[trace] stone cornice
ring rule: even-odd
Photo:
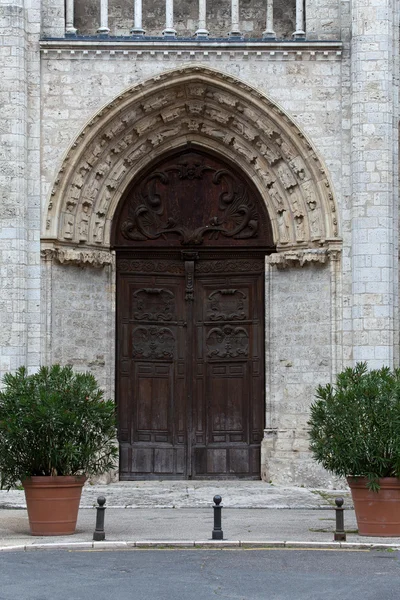
[[[126,59],[130,55],[139,58],[162,56],[166,58],[171,57],[189,59],[196,56],[209,57],[214,56],[218,58],[234,56],[245,60],[249,58],[277,60],[341,60],[343,49],[343,43],[339,41],[270,41],[266,42],[262,41],[249,42],[245,41],[189,41],[185,40],[177,41],[152,40],[146,41],[125,39],[72,38],[68,39],[57,39],[41,40],[40,45],[43,54],[49,57],[98,57],[105,54]]]

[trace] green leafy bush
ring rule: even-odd
[[[54,366],[42,367],[36,374],[28,375],[24,367],[19,368],[15,374],[8,373],[3,377],[4,389],[0,393],[0,485],[8,489],[29,476],[46,475],[76,475],[81,474],[92,475],[102,473],[114,467],[118,452],[115,441],[116,437],[115,410],[114,403],[110,400],[105,401],[94,377],[89,373],[74,373],[71,367]]]
[[[400,477],[400,369],[391,370],[386,367],[376,370],[368,370],[366,363],[358,363],[354,368],[348,368],[338,375],[335,385],[319,386],[316,391],[316,400],[311,407],[311,416],[308,423],[310,427],[310,448],[316,461],[328,470],[339,476],[364,477],[368,478],[368,488],[375,490],[379,490],[378,479],[384,477]]]

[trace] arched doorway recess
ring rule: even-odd
[[[163,157],[136,178],[123,197],[113,222],[112,241],[117,257],[117,394],[121,447],[120,476],[123,480],[158,477],[174,478],[235,477],[260,478],[260,446],[263,435],[265,407],[264,360],[264,256],[274,250],[272,229],[265,205],[254,186],[239,169],[224,159],[190,145]]]

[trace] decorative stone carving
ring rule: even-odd
[[[289,161],[289,164],[292,169],[299,179],[303,181],[304,180],[308,179],[308,175],[303,159],[299,156],[296,157]]]
[[[211,329],[206,338],[207,356],[210,358],[227,358],[248,357],[248,343],[249,337],[248,333],[244,327],[234,327],[226,324],[225,326]]]
[[[87,241],[89,233],[89,224],[90,214],[92,206],[92,201],[84,200],[82,204],[82,209],[81,214],[78,231],[79,233],[79,241],[82,242]]]
[[[201,146],[201,138],[205,138],[207,146],[224,155],[226,149],[234,161],[252,178],[269,188],[266,200],[271,199],[270,214],[286,209],[278,214],[276,231],[281,243],[295,244],[308,242],[312,244],[338,235],[335,200],[324,168],[310,144],[292,121],[266,97],[232,77],[199,65],[191,65],[157,76],[128,90],[98,112],[73,143],[55,180],[49,201],[49,215],[44,221],[43,238],[105,247],[109,246],[109,232],[99,220],[99,213],[103,213],[104,221],[111,222],[121,192],[130,182],[138,163],[143,159],[152,160],[173,144],[173,140],[193,137]],[[274,192],[283,194],[277,186],[271,187],[277,179],[289,193],[300,184],[307,210],[300,204],[298,209],[293,210],[293,199],[280,198]],[[294,219],[303,214],[305,239],[299,243],[299,232]],[[88,216],[88,236],[85,240],[85,201],[91,201],[93,207]],[[179,122],[180,128],[166,127],[170,121]],[[100,195],[101,205],[97,204]]]
[[[291,250],[270,255],[266,257],[267,264],[278,267],[280,270],[294,266],[298,266],[302,267],[308,264],[325,264],[329,257],[329,251],[326,249],[306,249],[302,250]]]
[[[186,104],[187,112],[191,115],[199,116],[203,113],[205,106],[204,102],[200,101],[191,101]]]
[[[54,247],[41,250],[41,257],[46,260],[52,259],[61,264],[70,264],[82,267],[91,266],[89,267],[100,268],[113,264],[113,258],[111,252],[94,250],[90,249],[84,250],[78,250],[67,248],[62,248]]]
[[[279,240],[280,244],[286,244],[290,241],[290,237],[289,233],[290,231],[290,227],[289,218],[286,210],[282,209],[277,212],[277,217],[279,233]]]
[[[134,329],[132,333],[132,357],[138,359],[157,359],[172,360],[174,356],[175,344],[175,338],[170,328],[152,326],[148,327],[141,326]]]
[[[304,241],[305,237],[304,219],[304,215],[297,214],[294,219],[295,225],[296,235],[296,239],[299,243],[300,242]]]
[[[282,197],[277,187],[274,183],[273,183],[268,186],[268,188],[269,194],[273,201],[274,207],[276,211],[280,211],[284,210],[284,202]]]
[[[278,176],[285,189],[289,189],[297,185],[297,182],[288,166],[287,167],[286,163],[281,163],[278,168],[277,171]]]
[[[271,166],[281,159],[281,155],[279,151],[271,145],[267,145],[259,140],[256,143],[256,145],[260,150],[261,153],[266,159]]]
[[[149,140],[153,147],[156,147],[165,142],[166,139],[174,137],[178,135],[182,128],[178,125],[177,126],[162,130],[154,134],[149,136]]]
[[[95,227],[93,235],[95,243],[101,244],[102,243],[104,238],[104,234],[105,220],[102,214],[103,213],[97,213],[97,217],[95,221]]]
[[[135,163],[140,159],[145,156],[148,155],[149,149],[148,143],[144,143],[146,144],[143,144],[138,148],[133,151],[126,157],[124,162],[129,166],[133,165]]]
[[[76,202],[69,200],[66,205],[66,212],[63,216],[63,227],[62,232],[63,238],[71,240],[73,238],[75,221],[75,217],[74,213]]]
[[[304,193],[305,199],[309,209],[309,222],[311,237],[314,240],[320,239],[321,235],[321,228],[320,213],[315,193],[312,186],[311,182],[305,182],[302,187]]]

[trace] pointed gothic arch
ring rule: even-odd
[[[166,72],[128,89],[100,110],[81,131],[65,157],[56,179],[46,210],[42,235],[43,248],[56,248],[62,257],[77,251],[88,259],[84,262],[97,262],[90,256],[101,251],[103,263],[109,251],[112,220],[120,200],[134,178],[153,160],[169,151],[183,147],[189,142],[226,158],[239,166],[254,183],[265,203],[272,226],[274,242],[278,251],[305,251],[318,252],[339,238],[336,205],[326,169],[305,135],[283,110],[264,95],[240,80],[204,66],[195,65]]]

